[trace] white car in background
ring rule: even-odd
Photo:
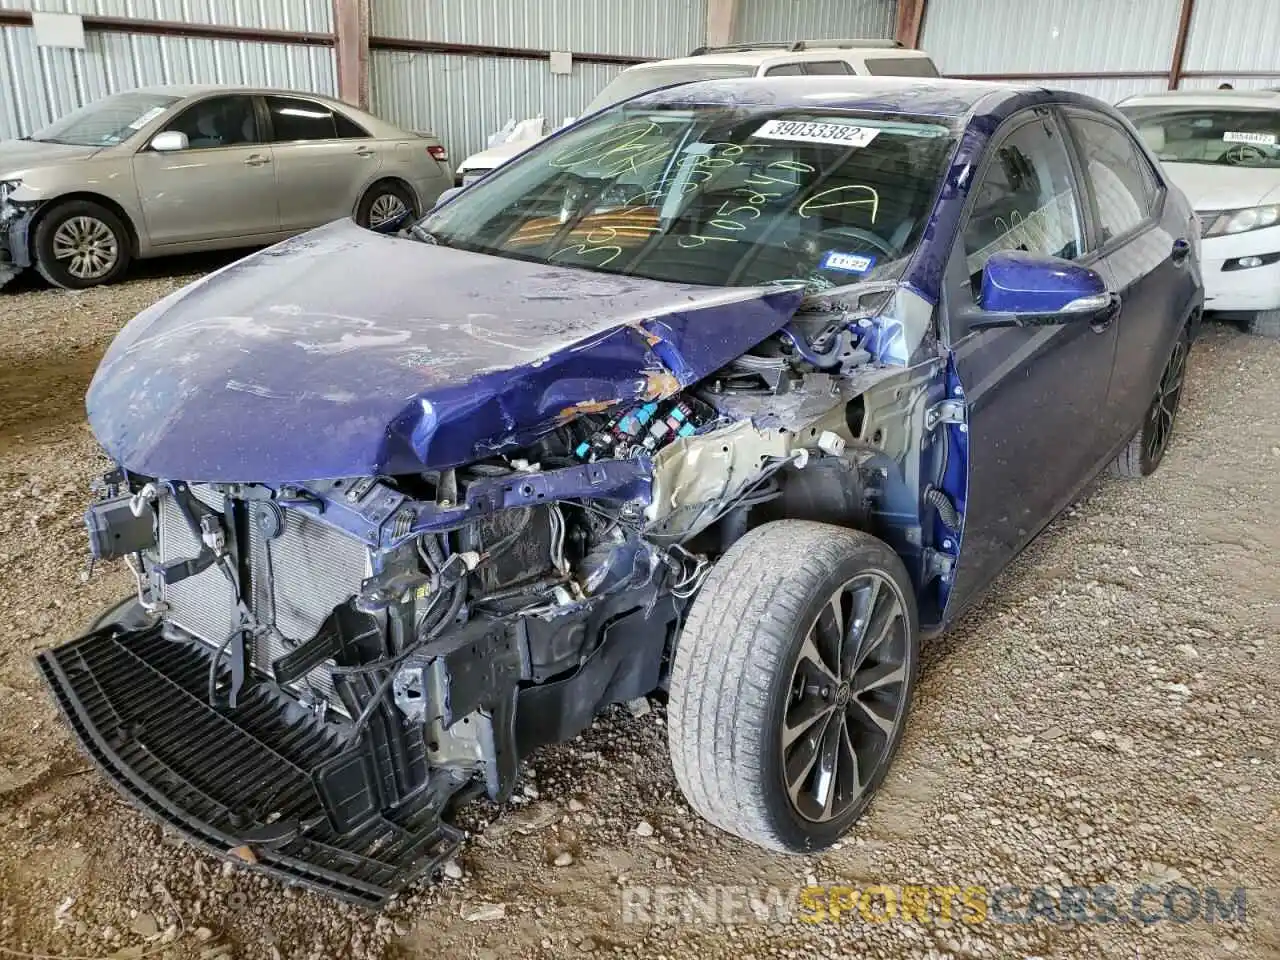
[[[759,43],[697,48],[688,57],[640,64],[627,68],[605,87],[583,111],[586,116],[621,101],[663,86],[702,80],[765,76],[834,75],[939,77],[939,73],[929,56],[921,50],[904,48],[894,40],[853,39],[834,39],[780,43]],[[463,160],[457,167],[455,185],[468,186],[547,136],[543,123],[526,120],[519,124],[509,124],[511,137]]]
[[[1280,93],[1267,91],[1173,91],[1127,98],[1116,106],[1134,123],[1144,141],[1160,159],[1169,177],[1188,196],[1201,222],[1203,276],[1206,289],[1206,310],[1239,323],[1245,330],[1280,338]]]

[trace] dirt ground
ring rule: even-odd
[[[679,797],[666,756],[662,708],[611,712],[580,740],[533,757],[522,796],[506,810],[472,807],[472,836],[442,884],[419,887],[377,916],[286,887],[199,855],[124,804],[80,755],[30,663],[34,650],[70,638],[98,608],[130,589],[122,568],[99,569],[87,581],[81,513],[100,462],[84,421],[82,397],[97,359],[124,321],[211,263],[186,261],[104,290],[67,295],[24,280],[0,293],[0,946],[0,956],[221,958],[544,957],[585,954],[625,957],[1154,958],[1280,957],[1280,764],[1280,656],[1280,344],[1212,326],[1196,348],[1174,445],[1158,474],[1145,482],[1102,481],[1039,540],[953,633],[930,644],[904,746],[880,796],[841,848],[808,859],[771,856],[702,825]],[[1113,922],[1057,922],[1042,909],[1026,924],[975,914],[875,922],[854,909],[839,922],[805,923],[795,889],[815,884],[864,890],[868,885],[947,887],[1042,888],[1055,900],[1074,887],[1114,886],[1121,909]],[[1245,892],[1245,919],[1208,919],[1188,898],[1208,887]],[[1126,921],[1132,891],[1141,891],[1149,923]],[[888,908],[875,898],[860,902],[874,919]],[[1170,889],[1176,913],[1188,923],[1164,915]]]

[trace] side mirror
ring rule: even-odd
[[[171,130],[158,133],[150,142],[150,149],[159,152],[172,152],[185,150],[189,148],[189,138],[184,132]]]
[[[1000,327],[1056,325],[1086,319],[1092,323],[1109,322],[1118,308],[1119,298],[1108,290],[1105,281],[1097,272],[1062,259],[1016,251],[1000,251],[990,257],[983,270],[979,309],[969,319],[969,329]]]

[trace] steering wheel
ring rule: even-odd
[[[863,241],[873,246],[879,251],[892,258],[900,257],[900,252],[889,242],[872,232],[861,228],[849,226],[844,226],[822,232],[826,234],[833,234],[841,236],[846,236]]]
[[[1222,163],[1229,165],[1238,165],[1258,163],[1266,160],[1267,154],[1259,148],[1249,144],[1235,144],[1219,157]]]

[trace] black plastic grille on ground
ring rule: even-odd
[[[92,760],[135,805],[209,851],[236,860],[230,850],[248,844],[259,869],[356,903],[374,907],[419,875],[447,859],[461,842],[461,831],[438,820],[438,812],[457,784],[431,781],[397,807],[365,818],[355,829],[340,835],[333,830],[317,785],[331,790],[334,768],[359,767],[363,758],[337,737],[335,729],[320,722],[285,697],[262,685],[247,690],[236,710],[213,710],[206,701],[209,656],[194,646],[165,639],[155,630],[125,634],[110,627],[40,654],[37,660],[62,712]],[[379,805],[351,789],[352,778],[346,778],[347,795],[329,799],[351,810]]]

